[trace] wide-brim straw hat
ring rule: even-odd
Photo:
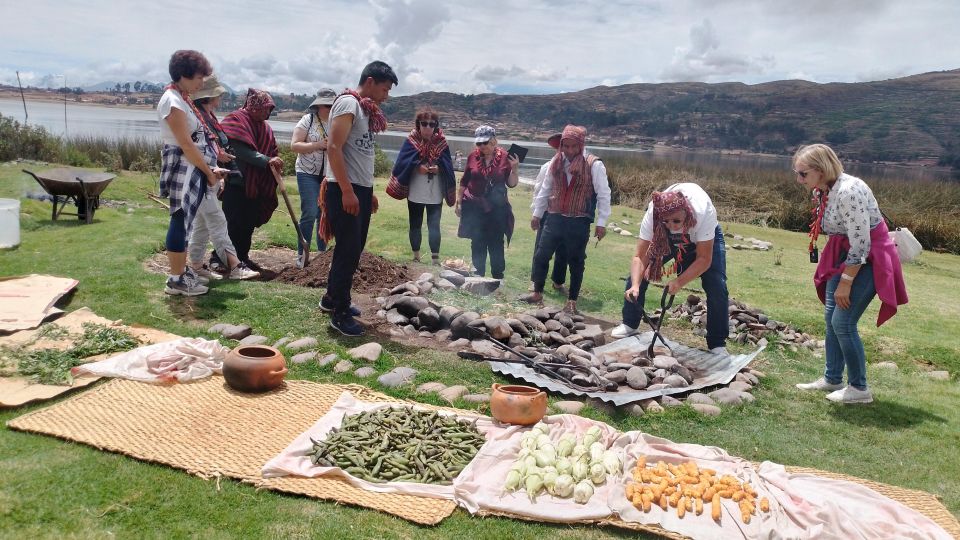
[[[201,89],[191,95],[191,99],[215,98],[228,92],[219,82],[215,75],[210,75],[204,79],[204,83]]]

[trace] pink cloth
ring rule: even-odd
[[[341,425],[344,417],[367,411],[401,405],[397,403],[374,403],[357,400],[350,392],[344,392],[332,406],[330,410],[313,425],[299,436],[278,455],[265,464],[262,470],[262,477],[267,478],[287,476],[315,477],[324,476],[336,476],[359,488],[374,492],[387,493],[398,493],[450,500],[454,500],[454,485],[440,485],[404,482],[373,483],[355,477],[338,467],[326,467],[314,465],[308,453],[314,449],[311,438],[318,441],[325,439],[330,430]],[[476,423],[478,431],[488,439],[499,437],[505,428],[496,426],[490,417],[480,416]],[[472,422],[477,417],[457,415]],[[453,414],[441,410],[439,414]]]
[[[899,305],[906,304],[908,299],[900,261],[897,253],[896,246],[890,237],[886,222],[882,222],[871,230],[871,247],[868,260],[872,265],[876,292],[882,303],[877,320],[878,327],[896,314]],[[845,264],[840,254],[849,250],[850,246],[848,238],[842,235],[831,235],[825,246],[814,276],[814,281],[820,301],[825,303],[827,282],[845,269]]]
[[[578,504],[571,498],[557,498],[543,491],[536,499],[536,503],[531,503],[525,490],[521,488],[514,492],[506,492],[503,487],[508,473],[517,458],[523,434],[531,430],[533,426],[510,426],[496,436],[491,437],[474,459],[454,482],[455,492],[458,503],[472,513],[480,511],[506,512],[549,522],[573,522],[604,519],[612,514],[607,502],[608,494],[619,480],[609,476],[605,484],[595,487],[594,496],[585,504]],[[555,444],[564,434],[572,434],[579,439],[594,425],[601,429],[600,441],[609,447],[620,434],[609,425],[574,415],[563,414],[545,417],[543,422],[551,426],[549,437]]]
[[[696,539],[739,538],[756,539],[781,539],[854,540],[901,538],[946,540],[951,536],[934,522],[913,509],[886,497],[860,484],[801,473],[788,473],[782,465],[765,461],[758,467],[717,447],[678,443],[636,431],[625,433],[615,445],[625,448],[624,479],[610,494],[609,503],[611,509],[625,521],[659,525],[664,528]],[[738,504],[728,499],[722,499],[722,517],[719,525],[711,519],[711,505],[705,505],[703,515],[697,516],[689,511],[684,518],[678,518],[673,507],[667,513],[654,504],[649,512],[638,511],[625,497],[625,485],[639,455],[646,455],[648,465],[661,460],[675,464],[693,460],[699,467],[715,469],[719,475],[732,474],[742,481],[748,480],[760,497],[767,497],[770,504],[770,513],[757,512],[748,525],[742,522]]]

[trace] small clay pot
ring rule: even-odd
[[[519,385],[509,385],[493,384],[490,405],[492,416],[501,423],[505,423],[521,425],[531,425],[541,420],[545,414],[547,405],[547,397],[545,393],[537,388]]]
[[[282,383],[287,371],[283,354],[277,348],[261,345],[246,345],[235,348],[227,355],[223,365],[223,375],[227,383],[231,388],[243,392],[259,393],[275,389]]]

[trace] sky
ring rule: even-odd
[[[319,88],[356,86],[362,66],[375,59],[388,62],[401,79],[394,96],[441,90],[459,93],[541,94],[573,91],[601,85],[690,81],[758,83],[786,79],[802,79],[821,83],[881,80],[919,73],[960,68],[960,0],[480,0],[475,2],[423,0],[334,0],[251,2],[85,0],[3,0],[0,4],[0,84],[16,84],[16,70],[25,85],[83,87],[106,81],[168,82],[167,63],[173,50],[194,48],[206,54],[221,80],[235,89],[255,87],[275,92],[314,94]]]

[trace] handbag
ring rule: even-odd
[[[881,211],[881,214],[888,223],[890,238],[895,244],[898,256],[901,262],[906,263],[914,261],[923,251],[923,247],[910,230],[905,227],[895,227],[889,217]]]

